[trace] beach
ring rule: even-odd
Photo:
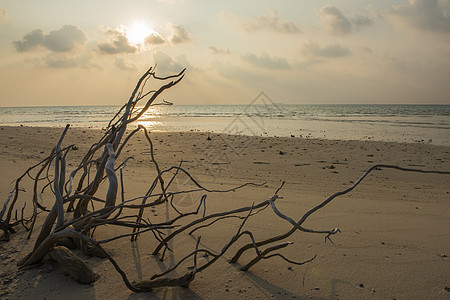
[[[360,140],[411,143],[421,143],[446,146],[450,146],[450,105],[437,105],[337,104],[331,105],[321,104],[283,104],[261,99],[266,94],[262,93],[248,104],[232,105],[219,105],[215,104],[201,105],[171,105],[153,106],[140,117],[137,123],[153,131],[171,132],[190,131],[211,132],[238,135],[274,137],[298,137],[333,140]],[[64,127],[68,122],[73,127],[100,129],[105,128],[110,120],[119,111],[120,106],[33,106],[31,107],[0,107],[0,126]]]
[[[303,226],[319,230],[341,229],[328,241],[320,234],[296,232],[285,240],[294,243],[278,252],[295,261],[315,260],[300,266],[289,263],[277,257],[261,261],[245,273],[238,268],[253,257],[254,252],[245,255],[238,264],[229,264],[235,246],[216,263],[198,274],[188,288],[172,287],[156,288],[153,292],[140,294],[129,291],[118,274],[106,259],[82,257],[101,276],[93,285],[80,285],[65,275],[58,265],[45,263],[33,269],[19,270],[16,265],[32,248],[39,228],[38,224],[30,240],[26,240],[27,232],[19,225],[10,242],[0,242],[1,267],[0,278],[2,298],[11,299],[295,299],[448,299],[450,291],[450,175],[417,173],[383,168],[374,171],[351,192],[339,197],[309,217]],[[181,164],[202,185],[211,189],[229,189],[250,182],[259,184],[227,193],[209,193],[207,201],[208,212],[224,211],[269,199],[285,181],[278,194],[277,208],[295,220],[334,193],[350,187],[367,169],[376,164],[387,164],[416,169],[450,171],[450,147],[420,143],[405,143],[374,141],[328,140],[298,137],[264,137],[188,131],[184,132],[151,132],[155,154],[161,170]],[[14,188],[13,181],[31,166],[48,156],[62,132],[62,128],[0,126],[0,167],[3,175],[0,181],[0,202],[1,206]],[[156,245],[150,236],[143,236],[132,244],[129,239],[119,239],[104,246],[133,280],[146,279],[180,258],[178,252],[170,253],[168,261],[160,263],[151,253]],[[125,197],[129,199],[145,193],[155,176],[148,143],[140,132],[131,139],[118,161],[131,157],[124,169]],[[68,154],[68,170],[73,169],[87,150],[102,134],[100,129],[70,128],[62,146],[76,145],[77,149]],[[202,247],[219,253],[224,242],[235,234],[243,220],[226,219],[193,235],[202,235]],[[253,232],[258,239],[280,234],[291,228],[291,224],[275,215],[269,208],[245,224],[244,228]],[[192,196],[181,198],[177,204],[185,210],[195,208],[203,192],[196,192]],[[184,235],[174,242],[176,249],[189,251],[194,239]],[[105,227],[94,236],[101,239],[114,233],[115,227]],[[165,220],[166,206],[155,208],[153,218]],[[175,183],[180,190],[191,184],[182,177]],[[21,196],[25,199],[31,195],[29,186]],[[55,199],[44,199],[46,207]],[[39,217],[41,224],[46,215],[42,213]],[[241,240],[238,245],[245,245],[249,240]],[[27,206],[24,212],[29,214],[31,207]]]

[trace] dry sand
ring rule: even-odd
[[[83,257],[101,277],[94,285],[80,285],[65,275],[57,265],[47,263],[30,270],[17,270],[16,263],[28,253],[38,232],[37,228],[30,241],[26,241],[26,233],[21,227],[8,243],[0,242],[0,298],[13,299],[270,299],[450,299],[450,208],[450,176],[404,172],[386,169],[374,172],[351,193],[338,198],[308,219],[304,226],[324,230],[338,227],[343,232],[332,237],[335,244],[324,242],[324,236],[299,232],[286,239],[295,243],[280,251],[291,260],[302,261],[318,255],[313,262],[298,267],[277,258],[262,261],[247,272],[239,272],[239,266],[227,263],[236,246],[218,262],[199,274],[188,288],[160,288],[151,293],[136,294],[129,291],[110,263],[103,259]],[[249,188],[226,194],[208,194],[208,212],[225,210],[265,200],[272,196],[282,181],[286,181],[277,203],[280,210],[294,219],[300,218],[306,211],[337,191],[347,188],[373,164],[383,163],[430,170],[450,170],[450,148],[441,146],[360,141],[337,141],[290,138],[271,138],[232,136],[195,132],[153,133],[157,159],[163,169],[183,161],[184,167],[205,186],[225,189],[247,182],[268,182],[261,188]],[[56,128],[0,127],[0,204],[4,202],[13,187],[12,181],[30,166],[46,156],[56,143],[63,129]],[[122,239],[105,245],[132,280],[148,279],[155,272],[165,268],[180,256],[170,253],[166,262],[160,263],[150,254],[156,245],[151,236],[143,236],[135,243]],[[154,175],[145,138],[140,134],[131,141],[124,155],[134,157],[125,170],[126,198],[145,193]],[[238,228],[240,221],[229,219],[197,233],[202,235],[202,247],[218,252]],[[267,210],[244,226],[259,239],[288,231],[290,225]],[[79,150],[71,153],[72,167],[99,135],[100,131],[72,128],[63,144],[76,144]],[[174,249],[191,251],[194,238],[182,237],[174,241]],[[179,200],[179,205],[188,210],[201,197],[200,193]],[[165,220],[165,206],[154,211],[154,220]],[[97,232],[97,239],[115,233],[113,227]],[[254,256],[253,251],[242,258],[244,264]],[[23,198],[30,197],[30,192],[21,194]],[[176,183],[180,186],[185,183],[182,178]]]

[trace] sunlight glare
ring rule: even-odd
[[[130,43],[137,44],[144,44],[145,42],[145,38],[152,34],[156,33],[153,29],[143,22],[136,22],[130,27],[124,26],[125,28],[125,33],[127,38]]]
[[[152,130],[152,131],[161,126],[162,123],[157,121],[152,121],[146,120],[148,121],[138,121],[137,124],[140,125],[144,126],[147,130]]]

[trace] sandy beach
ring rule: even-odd
[[[239,264],[227,263],[235,250],[249,241],[242,239],[216,263],[198,274],[188,288],[172,287],[158,288],[149,293],[134,293],[127,289],[120,276],[107,260],[80,256],[101,276],[93,285],[81,285],[66,276],[58,265],[47,262],[33,269],[19,270],[17,264],[31,249],[40,228],[38,224],[30,240],[26,240],[27,232],[19,225],[10,242],[0,242],[0,299],[304,299],[450,299],[450,175],[414,173],[382,168],[373,172],[353,191],[335,199],[327,206],[310,216],[304,226],[318,230],[340,228],[341,232],[331,237],[334,244],[324,239],[324,235],[296,232],[285,240],[293,243],[279,252],[293,261],[304,261],[316,256],[312,262],[299,266],[291,264],[277,257],[261,261],[245,273],[238,268],[253,258],[254,251],[243,256]],[[209,213],[250,205],[269,199],[285,180],[276,204],[279,210],[295,220],[329,196],[350,186],[372,165],[380,163],[427,170],[450,171],[450,147],[421,144],[367,141],[340,141],[298,138],[252,137],[200,132],[151,132],[157,160],[162,170],[180,164],[204,186],[213,189],[228,189],[249,182],[263,184],[227,193],[208,193],[207,208]],[[29,167],[47,156],[60,138],[62,128],[16,127],[0,127],[0,170],[3,175],[0,181],[0,202],[2,206],[14,186],[12,182]],[[132,280],[148,279],[182,257],[177,251],[191,252],[195,239],[190,236],[183,236],[173,241],[175,250],[162,264],[151,254],[156,244],[149,234],[132,243],[129,239],[120,239],[104,245]],[[124,170],[125,197],[129,199],[145,193],[155,176],[148,145],[143,134],[136,134],[126,148],[119,161],[132,157]],[[201,246],[218,253],[226,241],[235,234],[242,220],[226,219],[193,234],[202,237]],[[283,233],[291,228],[290,224],[267,209],[244,225],[259,239]],[[63,146],[74,144],[79,149],[68,154],[68,170],[74,168],[82,156],[101,135],[100,130],[71,128],[64,141]],[[203,191],[179,199],[178,205],[185,211],[196,207]],[[166,220],[166,206],[162,205],[153,212],[153,222]],[[112,236],[117,228],[107,227],[94,235],[99,239]],[[174,188],[185,189],[190,183],[181,176]],[[30,201],[30,187],[26,188],[20,201]],[[42,205],[50,207],[55,199],[47,198]],[[29,215],[31,207],[27,206],[24,215]],[[44,213],[38,216],[41,223],[45,217]]]

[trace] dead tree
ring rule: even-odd
[[[158,77],[151,67],[139,80],[128,101],[110,121],[103,135],[96,143],[92,144],[75,169],[68,173],[66,161],[71,151],[77,148],[73,145],[62,147],[69,125],[64,129],[57,144],[47,157],[24,172],[15,182],[14,188],[6,200],[0,213],[0,227],[3,231],[3,239],[8,240],[15,227],[21,224],[29,231],[28,238],[31,239],[38,212],[47,214],[41,229],[35,240],[33,250],[18,263],[20,268],[32,266],[47,256],[60,264],[64,270],[80,283],[92,283],[99,277],[69,249],[78,248],[83,254],[108,259],[122,277],[127,287],[134,292],[144,292],[161,286],[178,286],[187,287],[197,273],[211,266],[238,242],[247,239],[234,254],[230,262],[237,263],[244,252],[253,249],[256,254],[250,261],[242,265],[242,270],[246,271],[261,260],[278,257],[289,263],[300,265],[312,261],[314,257],[301,261],[296,261],[286,257],[277,251],[293,244],[285,240],[297,231],[325,235],[325,241],[340,231],[338,228],[319,230],[302,227],[307,218],[339,196],[351,192],[372,171],[387,168],[410,172],[450,174],[450,171],[439,171],[402,168],[398,166],[381,164],[372,166],[350,187],[334,194],[308,211],[297,221],[279,211],[276,205],[278,194],[283,185],[265,200],[251,205],[209,214],[206,207],[207,195],[217,193],[225,193],[251,186],[260,186],[264,184],[248,183],[223,190],[211,190],[200,183],[181,165],[161,169],[155,158],[152,141],[146,128],[139,126],[127,134],[127,129],[154,105],[172,105],[168,102],[156,103],[156,99],[166,90],[178,84],[184,76],[184,70],[174,76]],[[221,250],[213,251],[200,247],[200,237],[190,253],[184,253],[182,258],[171,268],[164,272],[155,274],[140,282],[132,282],[116,261],[104,247],[109,242],[122,238],[137,239],[139,235],[156,240],[153,254],[164,260],[166,251],[175,251],[169,247],[171,239],[181,235],[191,235],[195,232],[227,218],[238,218],[242,220],[235,234],[225,241]],[[142,131],[150,147],[150,158],[157,174],[144,195],[130,199],[125,199],[122,170],[130,157],[122,158],[123,150],[132,137]],[[273,213],[291,224],[292,228],[283,234],[263,240],[256,240],[254,232],[244,229],[248,218],[256,218],[260,211],[271,208]],[[13,221],[12,215],[21,192],[21,182],[30,178],[33,184],[32,211],[31,217],[22,216]],[[195,209],[189,212],[181,212],[174,202],[174,197],[199,191],[204,193]],[[177,214],[162,223],[153,223],[145,217],[145,212],[165,203]],[[130,229],[129,233],[104,237],[94,235],[96,229],[107,224]],[[186,176],[196,188],[173,192],[171,186],[179,175]],[[38,199],[43,190],[50,190],[54,198],[53,206],[49,211],[39,203]],[[174,278],[163,277],[169,273],[190,261],[193,267],[184,271],[184,275]],[[196,257],[201,253],[212,258],[200,265]],[[100,185],[108,185],[105,198],[99,196]],[[149,89],[145,86],[150,82],[162,83],[157,89]],[[169,229],[171,233],[164,237],[164,232]]]

